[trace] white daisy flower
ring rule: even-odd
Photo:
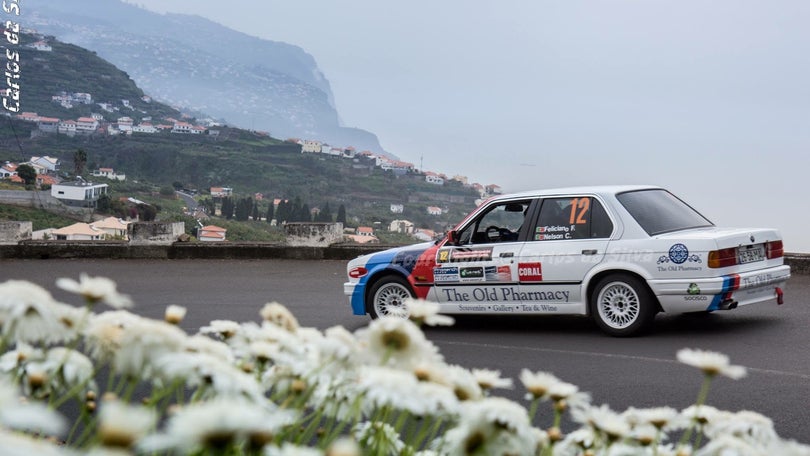
[[[472,374],[483,391],[487,391],[498,388],[509,389],[513,388],[513,379],[501,377],[501,373],[499,370],[479,369],[472,369]]]
[[[75,329],[70,328],[61,321],[63,310],[47,290],[31,282],[20,280],[10,280],[0,285],[0,334],[5,341],[25,342],[33,344],[40,343],[55,343],[69,340],[75,336]]]
[[[297,320],[291,311],[283,305],[277,302],[272,302],[264,305],[260,311],[260,314],[263,320],[274,324],[281,328],[294,333],[300,326]]]
[[[538,372],[532,372],[525,368],[521,370],[520,379],[527,391],[527,399],[530,400],[543,398],[544,399],[548,398],[549,390],[557,384],[561,382],[557,377],[549,373],[540,371]]]
[[[206,334],[215,335],[225,340],[227,340],[237,335],[240,331],[241,327],[237,322],[230,320],[212,320],[208,325],[201,328],[199,333]]]
[[[353,440],[349,438],[344,437],[336,440],[328,447],[325,453],[325,456],[361,456],[362,454],[360,446]]]
[[[164,317],[164,321],[171,324],[175,325],[179,325],[185,317],[187,313],[187,309],[185,307],[177,305],[169,305],[165,310]]]
[[[126,449],[132,448],[138,441],[154,429],[157,419],[157,414],[154,409],[141,406],[128,404],[116,400],[112,401],[104,401],[101,406],[99,414],[98,437],[102,445],[106,447]]]
[[[61,435],[67,426],[64,418],[56,412],[37,402],[31,403],[21,402],[20,393],[17,387],[0,378],[0,426],[16,430],[40,433],[46,435]],[[1,443],[0,448],[5,448]]]
[[[445,433],[443,437],[434,442],[433,449],[444,455],[497,454],[501,455],[512,454],[526,455],[534,453],[537,447],[539,434],[532,432],[526,410],[517,404],[502,398],[486,398],[479,401],[463,402],[458,425]]]
[[[385,317],[372,321],[368,327],[357,332],[358,339],[368,347],[365,353],[370,364],[385,364],[408,370],[418,363],[427,360],[441,360],[438,349],[426,339],[423,332],[412,321],[395,317]]]
[[[202,388],[202,398],[214,396],[231,397],[236,396],[254,399],[263,398],[263,389],[253,376],[244,372],[235,366],[209,354],[204,353],[168,352],[157,357],[154,362],[154,374],[164,382],[170,383],[174,380],[183,380],[188,387]]]
[[[745,367],[730,364],[728,356],[717,352],[707,351],[696,349],[682,349],[677,352],[677,357],[678,361],[691,366],[699,368],[706,375],[712,377],[720,374],[735,380],[739,379],[745,376],[747,372]]]
[[[449,316],[439,314],[440,307],[438,303],[428,301],[421,299],[411,299],[406,300],[404,304],[408,311],[410,320],[414,321],[418,325],[424,324],[428,326],[450,326],[454,324],[455,320]]]
[[[761,456],[764,454],[762,449],[756,447],[747,442],[732,435],[719,435],[711,440],[704,446],[693,453],[694,456]]]
[[[721,415],[721,419],[715,419],[707,423],[704,429],[704,433],[711,438],[715,438],[724,435],[731,435],[748,442],[763,447],[778,441],[779,437],[775,430],[773,422],[770,418],[756,412],[744,410],[734,413],[729,413]]]
[[[706,405],[692,405],[683,410],[681,413],[684,419],[694,422],[699,425],[704,426],[709,423],[722,418],[725,413],[712,406]]]
[[[57,391],[65,392],[77,386],[84,385],[84,391],[97,389],[94,381],[95,369],[91,360],[81,352],[63,347],[54,347],[47,351],[46,360],[48,363],[56,368],[52,375],[56,379],[61,383]]]
[[[152,363],[163,354],[180,352],[183,348],[187,336],[185,332],[176,326],[161,321],[142,318],[125,327],[120,334],[120,345],[115,352],[113,358],[113,366],[116,372],[138,378],[148,379],[152,372]]]
[[[670,431],[682,428],[688,424],[685,420],[683,420],[680,413],[676,409],[669,407],[662,407],[638,409],[638,408],[631,407],[623,413],[624,416],[631,425],[645,424],[649,424],[660,430]]]
[[[84,339],[91,357],[101,361],[110,361],[116,354],[121,345],[124,332],[142,320],[142,317],[123,310],[112,311],[104,312],[97,315],[91,315],[87,326],[83,329]]]
[[[220,341],[214,340],[207,336],[196,334],[185,339],[182,347],[182,351],[193,353],[202,353],[210,355],[223,361],[228,363],[232,363],[235,357],[230,346]]]
[[[352,431],[354,437],[364,448],[376,450],[374,454],[381,455],[397,455],[402,454],[406,445],[401,441],[397,432],[390,424],[381,422],[364,422],[356,425]]]
[[[477,401],[483,397],[483,392],[476,379],[472,373],[467,369],[461,366],[453,365],[446,365],[445,369],[447,376],[446,381],[457,397],[461,401]]]
[[[572,413],[572,418],[576,421],[594,428],[598,432],[604,434],[609,440],[614,442],[628,436],[631,429],[630,425],[624,417],[610,409],[606,404],[598,407],[591,407],[580,410],[575,409]]]
[[[31,360],[42,360],[45,356],[45,352],[41,349],[33,347],[25,343],[18,343],[14,350],[10,350],[4,353],[0,358],[0,372],[7,374],[11,377],[19,377],[23,375],[25,371],[25,363]]]
[[[33,455],[40,456],[79,456],[81,453],[73,451],[63,446],[55,444],[45,439],[32,437],[19,433],[0,429],[0,447],[4,456],[29,456]]]
[[[99,302],[103,302],[111,307],[118,309],[131,307],[133,304],[129,296],[118,292],[116,283],[111,279],[103,277],[91,277],[85,273],[81,273],[79,282],[68,278],[61,278],[57,280],[56,285],[63,290],[82,296],[90,304],[95,304]]]
[[[232,397],[222,397],[203,402],[193,403],[181,409],[169,418],[164,433],[147,437],[138,442],[138,449],[147,453],[173,450],[183,453],[214,451],[246,445],[253,451],[261,448],[271,441],[272,437],[296,420],[296,414],[290,411],[272,408],[269,402],[243,400]]]

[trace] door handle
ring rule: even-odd
[[[514,253],[512,252],[501,252],[499,256],[502,258],[510,258],[514,257]]]
[[[597,254],[597,250],[595,249],[585,249],[580,252],[584,255],[595,255]]]

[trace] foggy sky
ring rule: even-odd
[[[312,55],[331,84],[342,123],[374,132],[386,150],[429,171],[466,175],[481,184],[498,183],[506,191],[588,184],[638,183],[663,185],[684,198],[717,224],[736,226],[767,226],[781,229],[789,252],[810,252],[805,182],[810,162],[810,6],[806,0],[746,1],[667,1],[658,0],[552,1],[470,1],[461,0],[389,2],[374,0],[219,1],[215,0],[131,0],[153,11],[197,14],[252,35],[297,45]]]

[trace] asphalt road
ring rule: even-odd
[[[653,334],[641,338],[619,339],[604,336],[588,319],[577,317],[462,317],[451,328],[427,329],[428,337],[438,345],[448,362],[470,367],[497,369],[516,382],[515,390],[499,391],[505,396],[521,402],[523,393],[518,378],[521,368],[549,371],[591,393],[595,404],[607,403],[616,410],[667,405],[680,408],[694,403],[702,378],[697,370],[674,361],[677,350],[687,347],[719,351],[730,356],[732,363],[748,367],[749,376],[738,381],[719,377],[714,383],[707,403],[728,411],[753,410],[771,417],[780,436],[810,443],[810,331],[810,276],[794,276],[788,284],[784,305],[758,305],[702,316],[658,316]],[[345,261],[139,260],[0,260],[0,280],[23,279],[43,285],[63,302],[77,302],[76,298],[54,287],[58,277],[78,278],[80,272],[114,278],[120,291],[131,295],[136,303],[135,312],[160,319],[168,304],[183,305],[190,310],[182,326],[191,333],[214,319],[259,320],[258,311],[265,302],[278,301],[292,309],[302,325],[323,329],[338,324],[352,331],[367,324],[367,317],[352,316],[342,291]]]

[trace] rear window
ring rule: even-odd
[[[658,189],[622,193],[617,195],[617,199],[646,232],[651,236],[664,233],[694,228],[713,226],[711,222],[691,207],[667,191]]]

